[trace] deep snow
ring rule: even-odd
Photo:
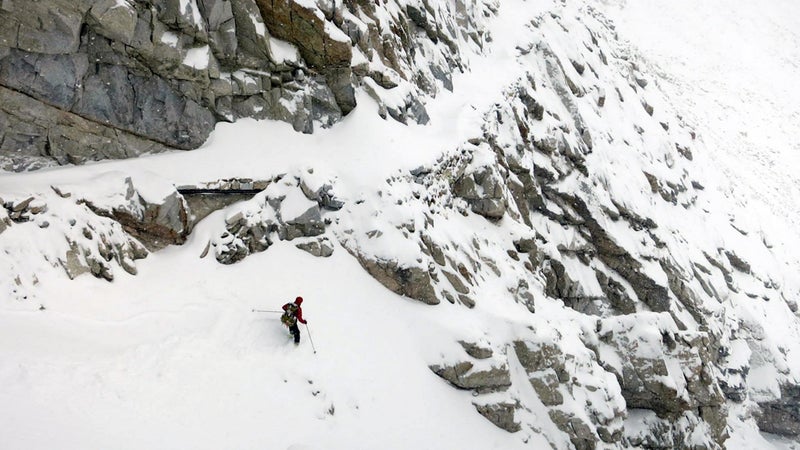
[[[3,311],[0,377],[0,421],[8,448],[71,448],[293,448],[428,448],[432,442],[465,449],[479,442],[481,448],[522,448],[521,440],[489,424],[464,403],[468,394],[454,390],[431,373],[425,362],[438,360],[431,351],[455,346],[447,323],[470,323],[456,307],[429,309],[414,301],[399,299],[369,277],[351,257],[341,250],[325,261],[298,251],[289,243],[279,244],[234,266],[222,266],[212,259],[197,260],[207,237],[202,225],[187,246],[167,250],[148,260],[137,277],[121,275],[112,285],[84,277],[75,281],[53,280],[45,285],[41,296],[49,306],[46,312]],[[297,349],[274,313],[252,313],[251,308],[276,309],[299,294],[305,296],[304,310],[317,352],[313,354],[307,328]]]
[[[528,442],[494,427],[473,410],[469,393],[454,390],[426,368],[461,351],[455,339],[480,340],[484,334],[509,333],[534,322],[521,307],[480,302],[476,312],[445,304],[433,308],[396,296],[377,283],[339,246],[330,259],[313,258],[284,241],[231,267],[198,257],[226,214],[221,210],[200,223],[185,246],[171,247],[138,262],[139,273],[135,278],[117,270],[113,284],[85,276],[70,282],[64,274],[28,261],[16,261],[21,270],[40,273],[38,288],[27,302],[0,302],[0,432],[3,447],[40,449],[130,448],[425,449],[483,449],[544,448],[548,443],[539,435]],[[674,106],[695,123],[722,172],[733,180],[730,191],[760,214],[777,214],[797,226],[797,125],[800,90],[787,78],[798,71],[797,45],[788,47],[786,59],[772,59],[759,49],[773,41],[798,42],[794,5],[787,0],[765,9],[760,3],[726,11],[715,1],[690,11],[688,0],[667,6],[655,1],[635,2],[616,11],[621,37],[630,39],[662,75],[658,85],[674,98]],[[445,93],[429,104],[430,126],[405,126],[378,118],[376,103],[360,94],[358,108],[339,125],[310,136],[297,134],[287,124],[246,121],[219,125],[204,148],[193,151],[0,176],[0,196],[48,193],[50,184],[84,184],[112,171],[184,184],[230,177],[268,178],[276,174],[301,172],[313,167],[316,177],[340,180],[348,199],[367,194],[391,175],[434,161],[439,154],[478,134],[484,112],[523,71],[514,60],[516,42],[525,38],[521,26],[549,5],[518,0],[502,0],[499,17],[493,20],[494,39],[490,56],[471,60],[473,71],[455,79],[455,93]],[[297,295],[305,296],[304,310],[317,351],[314,355],[306,327],[298,349],[272,313],[252,313],[251,308],[276,309]],[[713,39],[700,31],[710,23],[720,27],[750,27],[746,34],[764,39],[741,39],[757,62],[745,65],[721,50],[740,35],[730,32]],[[744,423],[729,440],[730,448],[765,448],[765,437]],[[797,243],[797,231],[783,227],[775,229],[775,241]],[[737,83],[711,78],[720,73],[735,77]],[[767,436],[775,447],[796,445]],[[753,81],[762,76],[774,76],[767,84]],[[771,220],[761,219],[758,225],[769,227]],[[695,52],[679,51],[689,45]]]
[[[620,37],[645,56],[643,62],[650,71],[659,74],[658,84],[679,112],[694,126],[721,172],[729,179],[731,195],[752,206],[753,215],[766,214],[784,219],[796,230],[800,224],[800,142],[797,138],[800,128],[800,90],[797,86],[800,69],[800,3],[792,0],[748,1],[744,2],[675,0],[667,2],[656,0],[604,0],[609,6],[608,13],[615,21]]]

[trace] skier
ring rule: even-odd
[[[281,322],[288,327],[290,332],[294,337],[295,344],[299,344],[300,338],[300,332],[297,324],[298,320],[300,323],[307,324],[307,321],[302,316],[302,310],[301,305],[303,301],[302,297],[298,296],[293,303],[288,303],[282,306],[284,313],[281,318]]]

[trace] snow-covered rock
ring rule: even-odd
[[[707,155],[707,146],[658,88],[658,74],[639,64],[598,6],[585,2],[438,2],[401,0],[333,3],[319,1],[230,2],[203,1],[164,2],[165,8],[150,10],[135,2],[138,23],[152,24],[162,71],[181,78],[187,96],[198,94],[192,83],[213,85],[216,112],[282,119],[293,127],[250,121],[220,127],[207,146],[196,152],[1,178],[0,234],[5,291],[22,305],[28,294],[70,285],[46,275],[53,266],[73,277],[85,271],[112,281],[98,289],[135,301],[118,308],[156,305],[135,297],[137,278],[114,276],[118,267],[160,283],[185,310],[212,308],[214,313],[169,334],[166,344],[137,346],[122,358],[165,366],[170,388],[195,366],[172,366],[171,344],[191,353],[180,361],[204,361],[200,349],[222,348],[234,373],[255,368],[292,393],[308,394],[310,404],[270,387],[253,390],[286,413],[313,404],[320,422],[303,425],[316,437],[335,430],[334,446],[420,447],[359,434],[362,420],[379,417],[396,430],[398,420],[452,425],[430,411],[445,409],[471,423],[463,433],[489,436],[472,446],[583,448],[722,448],[748,441],[751,446],[768,442],[757,430],[797,438],[798,336],[796,258],[727,193]],[[308,317],[325,335],[317,363],[284,351],[278,337],[241,314],[244,297],[292,297],[309,290]],[[101,3],[92,15],[100,44],[130,9],[105,14]],[[294,133],[326,114],[331,125],[349,110],[348,117],[332,129],[309,136]],[[155,250],[166,244],[183,244],[152,254],[142,272],[131,263],[145,254],[140,242]],[[22,377],[13,365],[0,365],[0,377],[14,387]],[[280,58],[263,67],[249,65],[257,55]],[[329,391],[311,381],[319,376],[340,389]],[[199,392],[216,383],[214,374],[198,383]],[[233,70],[215,75],[214,58]],[[268,414],[242,399],[259,420]],[[424,412],[413,400],[426,392]],[[435,445],[457,447],[443,437]],[[233,30],[245,37],[223,40]],[[264,19],[249,13],[258,5]]]
[[[84,204],[97,214],[111,218],[120,223],[128,233],[136,238],[151,250],[158,250],[170,245],[183,243],[190,230],[188,207],[181,194],[177,192],[174,186],[159,179],[140,175],[135,185],[131,177],[116,173],[112,173],[95,180],[92,184],[64,185],[55,187],[62,196],[74,199],[78,202]]]
[[[76,1],[54,0],[28,8],[16,1],[6,1],[0,14],[7,26],[0,37],[0,138],[0,161],[5,169],[19,171],[49,165],[131,157],[172,148],[195,149],[205,141],[218,121],[232,121],[246,117],[285,121],[304,133],[335,124],[356,107],[356,88],[362,80],[376,88],[370,91],[383,106],[382,113],[402,122],[426,122],[425,97],[452,88],[452,75],[468,66],[460,53],[480,49],[485,41],[483,22],[496,6],[485,0],[458,1],[452,5],[401,0],[378,6],[361,2],[319,2],[240,0]]]
[[[331,205],[332,198],[329,193],[332,187],[328,184],[312,192],[308,187],[309,183],[292,177],[279,177],[267,184],[262,192],[258,194],[251,200],[230,209],[225,221],[225,231],[210,244],[216,249],[216,260],[226,264],[234,263],[251,254],[266,250],[274,241],[281,240],[291,241],[298,238],[320,236],[326,232],[326,221],[322,218],[326,205]],[[320,240],[315,242],[309,241],[297,246],[318,256],[330,256],[334,250],[328,240]]]

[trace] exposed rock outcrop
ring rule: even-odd
[[[212,236],[201,257],[211,254],[221,264],[233,264],[282,240],[316,257],[329,257],[339,245],[390,292],[472,319],[480,313],[480,337],[461,341],[439,360],[425,361],[431,371],[453,386],[473,392],[472,405],[493,424],[524,439],[545,429],[554,447],[723,448],[728,435],[728,407],[741,408],[739,418],[766,431],[793,437],[800,434],[795,354],[759,322],[762,317],[796,318],[796,300],[756,262],[772,262],[774,255],[763,239],[709,213],[714,197],[704,197],[699,152],[692,153],[694,134],[657,96],[643,96],[654,87],[616,43],[612,26],[594,10],[557,2],[557,11],[534,20],[524,31],[530,42],[515,49],[525,72],[486,111],[473,136],[416,169],[397,172],[373,189],[356,192],[308,169],[263,180],[228,179],[177,188],[164,181],[146,181],[159,195],[139,189],[138,177],[115,174],[103,182],[109,193],[78,186],[53,186],[55,193],[7,196],[0,211],[2,238],[56,232],[60,246],[43,258],[72,277],[85,273],[111,280],[119,268],[135,274],[135,260],[167,245],[183,243],[194,224],[217,209]],[[308,133],[318,123],[330,125],[353,108],[358,83],[378,101],[379,114],[401,121],[426,121],[425,97],[452,86],[452,72],[465,69],[464,48],[480,52],[485,38],[477,22],[492,12],[491,3],[410,1],[178,0],[121,2],[56,0],[51,12],[35,3],[29,19],[14,1],[0,2],[0,32],[0,152],[6,151],[2,164],[18,170],[197,146],[215,121],[249,116],[283,120]],[[49,212],[54,204],[82,218],[80,223]],[[699,237],[696,229],[709,223],[719,235]]]
[[[7,155],[24,148],[30,162],[18,160],[5,166],[19,170],[33,168],[37,157],[63,164],[108,158],[124,158],[167,148],[192,149],[202,144],[218,120],[234,120],[239,117],[271,118],[290,122],[299,130],[311,132],[314,120],[328,126],[342,116],[326,83],[303,75],[302,60],[278,61],[271,59],[270,38],[254,0],[210,0],[182,2],[174,0],[123,2],[105,1],[97,2],[56,0],[27,7],[19,2],[5,2],[0,14],[6,35],[0,37],[0,85],[14,92],[2,91],[4,99],[0,112],[9,126],[9,139],[4,140],[0,152]],[[28,140],[22,140],[23,130],[27,130]]]
[[[195,185],[178,186],[177,190],[184,198],[191,213],[190,218],[190,228],[213,212],[242,201],[248,200],[268,187],[272,180],[230,179]]]
[[[166,146],[132,133],[102,125],[73,113],[51,106],[13,90],[0,86],[0,166],[12,171],[26,171],[54,165],[79,164],[100,159],[117,159],[133,157],[146,153],[158,153],[167,150]]]
[[[513,345],[515,354],[527,374],[531,385],[541,401],[547,408],[549,417],[557,428],[569,436],[569,441],[577,448],[596,448],[604,443],[609,444],[619,443],[623,433],[622,421],[625,416],[625,404],[617,387],[608,385],[602,381],[605,373],[597,363],[591,359],[590,353],[576,353],[568,352],[561,348],[563,341],[558,334],[554,334],[554,342],[536,342],[516,341]],[[579,387],[583,392],[575,391]]]
[[[658,417],[674,423],[680,417],[696,417],[709,427],[711,442],[721,445],[727,437],[725,422],[725,398],[716,380],[707,335],[680,332],[663,316],[648,316],[641,314],[635,316],[627,316],[601,321],[597,332],[601,343],[598,349],[598,360],[618,378],[628,408],[647,409],[655,412]]]
[[[475,170],[474,172],[466,173],[456,180],[453,187],[453,191],[455,195],[464,199],[468,202],[473,212],[492,220],[500,220],[504,215],[506,210],[505,205],[505,194],[503,181],[494,168],[490,166],[485,166]]]
[[[796,437],[800,435],[800,398],[800,386],[796,385],[782,385],[780,388],[781,397],[777,400],[760,403],[761,413],[758,419],[758,425],[760,429],[766,432],[780,435]]]
[[[476,403],[474,405],[479,413],[495,425],[504,430],[513,433],[521,430],[521,424],[515,420],[515,413],[518,405],[510,403],[500,403],[480,404]]]
[[[491,392],[504,389],[511,385],[511,381],[507,367],[491,367],[487,370],[483,370],[475,369],[474,364],[467,361],[450,366],[441,366],[435,365],[430,367],[432,371],[455,386],[461,389],[474,390],[479,393],[484,392]]]
[[[23,252],[27,258],[43,258],[53,266],[61,268],[71,280],[85,273],[110,281],[114,279],[116,267],[132,275],[137,273],[135,260],[146,258],[148,250],[138,241],[127,234],[120,224],[102,215],[97,215],[76,198],[67,195],[45,195],[37,194],[26,198],[8,199],[0,210],[0,233],[9,239],[21,236],[34,237],[20,241],[28,243],[18,252]],[[74,218],[81,218],[80,223]]]
[[[104,193],[100,190],[89,191],[86,186],[62,186],[58,188],[60,195],[74,196],[78,202],[86,205],[96,214],[111,218],[123,226],[126,232],[140,241],[151,251],[156,251],[169,245],[182,244],[190,232],[188,207],[182,196],[171,186],[164,186],[161,198],[149,198],[139,193],[130,176],[119,180],[119,187],[110,193]],[[115,193],[123,193],[120,199]],[[152,186],[147,186],[152,190]]]
[[[313,5],[293,0],[256,0],[268,28],[275,37],[294,44],[309,67],[318,71],[325,76],[326,82],[332,89],[337,104],[345,115],[356,107],[355,92],[351,82],[351,69],[352,51],[349,37],[327,20],[322,11]],[[334,6],[333,14],[337,14],[340,22],[342,11]]]
[[[328,257],[332,255],[334,251],[333,243],[327,238],[323,237],[298,243],[296,247],[307,252],[312,255],[318,257]]]
[[[127,0],[22,2],[8,0],[0,8],[0,116],[0,162],[3,168],[21,172],[55,164],[77,164],[106,158],[124,158],[171,149],[195,149],[205,141],[217,121],[233,121],[244,116],[290,122],[296,130],[311,133],[317,125],[330,126],[356,106],[355,87],[364,78],[385,112],[398,121],[427,122],[423,94],[434,95],[442,86],[452,90],[451,72],[464,68],[460,58],[461,46],[480,48],[484,38],[478,22],[490,13],[482,3],[456,2],[456,9],[426,1],[423,8],[393,0],[404,14],[383,16],[370,2],[301,2],[293,0]],[[404,100],[396,103],[394,89],[405,91]]]
[[[354,255],[366,271],[380,283],[393,292],[432,305],[438,304],[440,301],[433,287],[431,277],[425,268],[414,266],[402,266],[397,261],[391,260],[374,259],[365,254],[355,253]]]
[[[292,240],[303,237],[313,237],[322,235],[326,230],[326,225],[322,217],[322,211],[315,198],[307,198],[308,192],[301,188],[302,182],[296,179],[278,177],[267,185],[264,191],[251,200],[245,202],[225,219],[225,231],[210,244],[216,249],[216,259],[221,263],[230,264],[237,262],[251,254],[267,250],[275,240]],[[317,241],[308,241],[301,243],[298,247],[318,256],[331,256],[333,249],[332,245],[324,238]]]

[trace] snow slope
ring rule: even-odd
[[[396,297],[370,278],[345,252],[338,252],[328,261],[309,256],[286,243],[234,266],[222,266],[212,259],[197,261],[206,232],[201,226],[186,247],[167,250],[144,265],[138,277],[124,276],[110,285],[84,276],[75,282],[48,280],[41,294],[48,311],[3,311],[0,380],[0,419],[6,448],[68,448],[208,448],[389,448],[429,448],[434,443],[452,448],[523,448],[520,439],[494,427],[462,404],[465,393],[451,389],[428,370],[426,361],[438,357],[430,351],[453,346],[448,328],[456,308],[421,315],[422,304]],[[276,309],[299,293],[307,298],[304,307],[317,351],[314,355],[305,327],[300,348],[295,348],[275,313],[251,313],[251,308]]]
[[[549,423],[546,410],[532,390],[516,393],[534,404],[531,421],[541,421],[541,433],[510,434],[493,426],[470,407],[471,393],[452,389],[428,369],[428,365],[455,360],[462,351],[455,339],[514,339],[545,318],[576,326],[564,332],[566,341],[580,333],[574,312],[549,299],[538,303],[538,316],[530,316],[519,303],[482,300],[474,311],[446,303],[433,308],[391,293],[372,278],[340,245],[330,259],[314,258],[283,241],[230,267],[199,256],[216,235],[231,209],[214,213],[200,223],[184,246],[168,248],[136,263],[139,274],[134,277],[115,267],[113,284],[84,275],[74,281],[20,249],[12,267],[27,279],[34,276],[24,301],[8,298],[0,303],[0,428],[4,447],[33,449],[58,448],[153,448],[400,449],[417,448],[460,449],[567,448],[569,444]],[[516,61],[516,44],[527,42],[532,31],[523,26],[552,5],[548,2],[504,0],[492,25],[493,39],[487,56],[472,55],[472,71],[455,78],[455,93],[444,93],[428,104],[431,124],[406,126],[377,117],[378,106],[366,95],[360,95],[358,108],[336,127],[309,135],[296,134],[288,124],[247,121],[220,125],[205,146],[197,151],[0,176],[0,194],[6,201],[34,193],[54,198],[50,185],[97,185],[108,172],[181,185],[232,177],[269,178],[279,174],[309,174],[322,180],[335,180],[341,196],[350,200],[372,199],[390,177],[436,161],[438,156],[479,135],[484,114],[503,98],[504,90],[526,72]],[[741,127],[718,114],[721,100],[738,113],[749,105],[735,100],[730,87],[722,87],[713,98],[693,95],[707,80],[693,80],[663,71],[684,68],[661,59],[659,40],[651,46],[633,24],[643,17],[670,16],[660,5],[644,2],[621,9],[621,34],[641,43],[643,55],[658,63],[667,80],[658,84],[674,97],[674,108],[688,112],[726,175],[739,179],[729,188],[740,201],[756,206],[775,191],[768,213],[796,210],[796,174],[776,161],[796,161],[782,149],[792,131],[789,121],[781,122],[782,137],[764,138],[770,149],[742,156],[725,150],[751,148],[743,137],[726,142],[730,129]],[[296,349],[273,313],[251,313],[252,308],[275,309],[302,294],[314,348],[304,327],[302,344]],[[733,430],[729,448],[792,447],[794,443],[762,436],[749,421]],[[500,241],[502,232],[483,221],[464,219],[470,230],[444,229],[457,240],[476,232]],[[784,265],[797,260],[789,245],[797,233],[783,228],[769,237],[786,251]],[[499,298],[511,278],[501,277],[482,291],[484,298]],[[785,167],[762,191],[756,189],[772,166]],[[512,378],[524,380],[527,374],[512,357]],[[746,19],[748,10],[731,17],[716,18],[721,25]],[[10,248],[8,231],[0,236],[0,248]],[[756,102],[764,115],[774,105]],[[768,220],[757,220],[753,229],[770,226]],[[788,112],[797,104],[788,101],[779,107]],[[686,67],[708,60],[701,54]],[[31,241],[27,247],[56,245]],[[746,178],[753,166],[759,178]],[[753,133],[767,133],[762,122]],[[767,313],[753,306],[753,317]],[[35,231],[35,223],[17,225]],[[757,90],[752,98],[769,97]],[[364,228],[374,224],[363,217]],[[752,75],[742,70],[740,80]]]
[[[371,278],[341,247],[328,261],[315,258],[283,242],[232,267],[197,258],[224,216],[220,211],[203,221],[186,245],[165,250],[140,261],[136,278],[116,269],[114,284],[86,276],[70,281],[64,274],[31,260],[15,260],[17,272],[35,274],[38,283],[24,302],[3,302],[0,315],[0,433],[7,448],[45,449],[57,442],[61,449],[111,448],[124,449],[159,448],[396,449],[419,448],[524,448],[523,440],[493,426],[468,406],[470,394],[453,390],[426,367],[443,358],[442,350],[461,351],[453,339],[453,324],[476,335],[491,327],[454,306],[420,312],[426,305],[394,295]],[[203,149],[184,152],[0,177],[0,191],[5,200],[36,193],[51,197],[50,184],[89,184],[103,173],[124,173],[139,179],[154,177],[180,184],[231,177],[263,178],[313,167],[318,175],[335,177],[355,192],[344,194],[356,198],[360,189],[372,189],[393,173],[433,161],[438,153],[470,137],[485,108],[520,71],[504,50],[527,15],[513,15],[510,5],[497,20],[507,32],[496,37],[498,51],[476,71],[459,78],[457,91],[473,91],[469,104],[458,94],[445,94],[434,106],[432,126],[405,126],[378,118],[374,101],[362,94],[359,108],[337,127],[311,135],[297,134],[288,124],[247,121],[220,125]],[[275,309],[298,294],[305,296],[304,310],[317,350],[314,354],[305,328],[300,348],[295,348],[275,314],[250,312],[252,308]],[[540,436],[529,442],[547,443]]]
[[[797,170],[800,166],[800,144],[796,138],[800,128],[800,93],[796,82],[800,77],[800,4],[791,0],[740,2],[733,3],[717,0],[698,2],[683,0],[665,2],[650,0],[635,1],[607,0],[609,14],[615,21],[619,35],[643,56],[642,63],[659,76],[657,83],[674,105],[697,130],[722,173],[729,178],[731,193],[743,201],[752,198],[753,215],[759,215],[763,204],[771,215],[783,218],[795,229],[800,225],[800,181]]]

